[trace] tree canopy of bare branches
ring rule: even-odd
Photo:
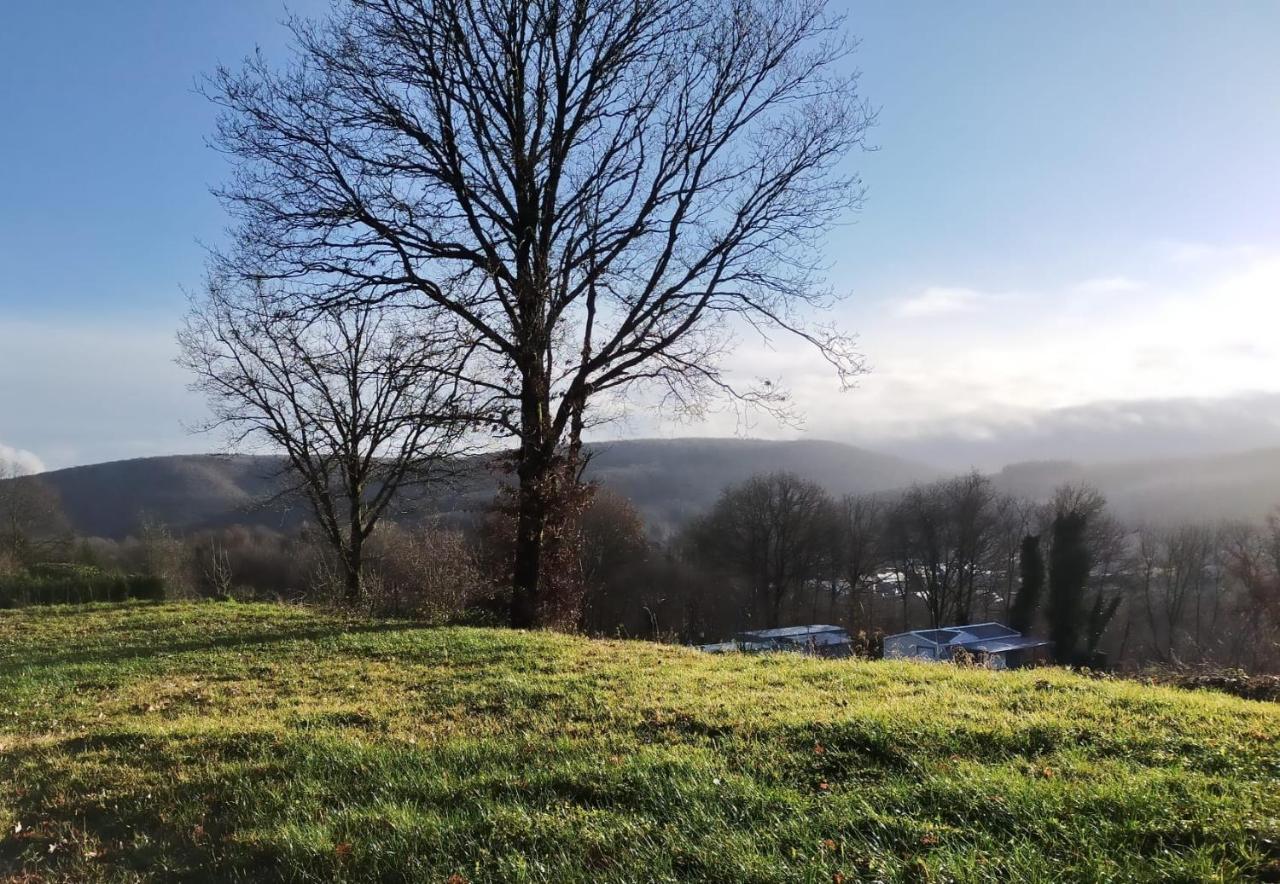
[[[977,594],[987,558],[994,549],[1000,532],[998,498],[989,479],[974,472],[956,478],[910,487],[890,509],[886,518],[886,553],[903,577],[907,587],[924,597],[934,628],[952,622],[968,622],[976,608]]]
[[[725,490],[711,511],[692,528],[690,540],[695,555],[703,561],[745,581],[751,608],[747,618],[771,627],[782,626],[783,602],[821,575],[820,567],[827,556],[833,518],[833,503],[823,488],[794,474],[781,472],[755,477]]]
[[[332,306],[307,314],[282,311],[261,286],[213,286],[203,301],[195,303],[179,336],[183,364],[195,374],[194,389],[206,395],[213,411],[213,425],[229,429],[233,444],[252,442],[282,451],[327,543],[337,556],[348,602],[360,599],[364,545],[397,495],[407,485],[424,482],[439,474],[469,426],[469,393],[447,369],[466,357],[451,329],[425,329],[384,307]]]
[[[325,23],[292,22],[298,54],[283,70],[253,57],[239,70],[219,70],[207,82],[206,93],[224,109],[215,141],[233,158],[237,173],[219,193],[237,220],[234,242],[218,259],[218,272],[271,283],[293,303],[373,302],[411,296],[422,310],[453,316],[488,360],[468,378],[502,399],[491,423],[516,441],[519,505],[512,622],[522,626],[538,622],[543,534],[583,434],[598,405],[646,384],[673,406],[696,409],[711,395],[739,396],[766,408],[785,408],[785,396],[774,384],[740,387],[719,366],[736,330],[786,331],[815,345],[845,384],[863,369],[849,337],[805,319],[830,296],[818,281],[817,238],[834,220],[861,202],[862,186],[837,163],[864,140],[874,117],[842,64],[853,45],[820,0],[342,0]]]
[[[39,476],[28,475],[16,464],[0,460],[0,568],[25,564],[65,543],[71,532],[56,492],[42,481]]]

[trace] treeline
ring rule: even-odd
[[[75,604],[142,599],[203,598],[345,604],[346,578],[327,544],[310,527],[290,534],[261,527],[234,526],[176,537],[162,525],[150,523],[123,541],[62,535],[27,546],[23,555],[0,555],[0,608],[45,604]],[[360,606],[374,613],[443,621],[461,617],[483,601],[485,580],[476,566],[477,556],[469,537],[460,531],[430,526],[405,527],[387,522],[371,540],[366,572],[367,592]]]
[[[760,476],[725,491],[711,511],[688,527],[674,544],[680,558],[703,573],[705,589],[686,600],[685,632],[719,638],[748,623],[764,626],[816,621],[833,622],[870,635],[994,619],[1052,639],[1059,662],[1134,667],[1149,664],[1231,666],[1266,672],[1280,668],[1280,521],[1162,526],[1122,524],[1108,512],[1104,498],[1091,488],[1064,486],[1047,502],[1028,501],[998,492],[988,478],[976,473],[914,487],[895,495],[831,497],[820,487],[789,473]]]
[[[992,619],[1053,640],[1060,662],[1127,668],[1151,665],[1237,667],[1256,672],[1280,671],[1280,521],[1160,526],[1123,524],[1109,513],[1102,495],[1086,487],[1062,487],[1050,501],[1035,502],[1003,494],[977,472],[892,494],[836,497],[794,474],[774,472],[725,489],[712,509],[669,538],[653,538],[632,503],[605,488],[587,488],[548,545],[558,627],[591,633],[688,642],[717,641],[745,628],[824,622],[845,626],[872,652],[883,634]],[[148,522],[125,541],[72,537],[52,495],[35,479],[0,483],[0,604],[108,600],[124,597],[230,597],[347,604],[344,570],[315,528],[285,533],[239,526],[180,537]],[[369,537],[360,605],[371,611],[440,621],[464,618],[504,623],[514,557],[515,521],[506,495],[467,526],[385,522]]]
[[[363,544],[360,600],[351,601],[349,569],[321,526],[310,524],[291,532],[239,525],[178,535],[159,522],[143,518],[134,533],[122,540],[77,536],[63,514],[56,494],[36,476],[20,476],[0,463],[0,607],[171,598],[259,599],[354,606],[377,614],[413,617],[438,622],[467,618],[504,624],[510,604],[514,522],[505,496],[462,528],[429,521],[382,520]],[[604,619],[587,620],[586,609],[607,610],[624,595],[619,579],[643,579],[632,567],[647,563],[652,547],[638,513],[627,501],[603,489],[585,489],[576,513],[565,520],[551,548],[561,610],[556,627],[605,631]]]

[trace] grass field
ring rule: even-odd
[[[208,602],[0,611],[0,879],[17,881],[244,880],[492,881],[1247,880],[1280,878],[1280,706],[1122,682],[1094,681],[1050,670],[1002,674],[924,664],[808,660],[792,656],[713,656],[651,644],[353,619],[291,607]]]

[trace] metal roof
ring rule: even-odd
[[[1035,647],[1049,643],[1030,637],[1025,637],[1015,630],[996,622],[981,623],[953,626],[942,629],[924,630],[914,630],[886,637],[886,640],[909,636],[928,642],[936,646],[954,646],[989,652],[998,652],[996,645],[1009,645],[1001,650]]]
[[[805,640],[815,645],[834,645],[851,643],[851,638],[844,629],[834,632],[813,633]]]
[[[986,653],[1001,653],[1014,650],[1035,648],[1049,645],[1048,641],[1043,640],[1032,637],[1014,637],[1008,638],[993,639],[962,644],[966,650],[974,650]]]
[[[921,630],[903,634],[911,634],[924,639],[934,644],[939,645],[948,644],[958,637],[959,633],[953,630],[941,629],[936,630]]]
[[[995,638],[1021,635],[1017,631],[999,623],[993,622],[954,627],[958,630],[981,639]]]
[[[845,635],[847,641],[847,634],[843,627],[831,625],[810,625],[747,631],[739,632],[738,636],[751,640],[763,640],[797,638],[806,638],[826,633],[832,633],[837,632]]]

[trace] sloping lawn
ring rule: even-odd
[[[0,611],[0,879],[20,881],[245,880],[366,881],[612,881],[1280,880],[1280,706],[1219,695],[1090,680],[1051,670],[1000,674],[925,664],[809,660],[791,656],[714,656],[651,644],[353,619],[292,607],[209,602]]]

